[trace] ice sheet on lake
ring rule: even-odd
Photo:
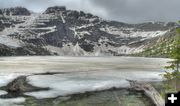
[[[125,80],[127,79],[143,81],[158,81],[162,80],[160,74],[160,72],[124,72],[111,71],[107,72],[103,72],[87,73],[76,73],[68,74],[62,75],[64,74],[52,75],[40,75],[32,76],[28,77],[28,79],[29,83],[35,86],[42,87],[48,87],[52,89],[48,91],[43,91],[26,93],[26,95],[33,96],[39,99],[46,98],[51,98],[59,96],[65,96],[78,93],[83,93],[87,91],[98,91],[113,88],[113,87],[120,88],[125,88],[129,87],[129,82]]]
[[[132,57],[74,57],[48,56],[40,57],[36,56],[38,57],[14,57],[0,58],[0,72],[5,73],[24,73],[29,74],[34,73],[53,72],[70,72],[89,71],[107,71],[116,70],[120,71],[124,70],[129,71],[139,70],[144,71],[159,71],[163,70],[163,67],[167,65],[166,61],[170,61],[169,59],[155,58]]]
[[[47,56],[43,57],[8,57],[0,58],[0,72],[3,72],[0,75],[0,86],[4,86],[9,82],[20,75],[16,73],[21,73],[27,75],[34,73],[58,72],[63,74],[49,75],[38,75],[28,76],[28,82],[34,86],[43,87],[47,87],[52,88],[48,91],[44,91],[24,93],[27,95],[33,96],[37,98],[47,98],[67,95],[81,92],[101,90],[108,89],[114,87],[122,88],[130,86],[126,79],[144,81],[159,81],[163,78],[160,76],[164,71],[163,67],[168,64],[165,63],[170,59],[154,58],[130,57],[65,57],[53,56],[55,57]]]
[[[106,89],[113,87],[117,87],[120,85],[125,87],[129,85],[127,83],[125,80],[117,79],[99,78],[95,76],[88,76],[80,74],[81,75],[73,74],[71,75],[45,75],[47,76],[42,75],[34,76],[30,76],[28,79],[31,84],[35,86],[44,87],[48,87],[52,89],[48,91],[44,91],[27,93],[25,94],[28,95],[33,96],[40,99],[43,98],[47,98],[52,97],[63,96],[78,93],[82,93],[86,91],[94,91]]]
[[[5,86],[10,82],[19,76],[24,75],[24,74],[10,73],[0,73],[0,87]]]

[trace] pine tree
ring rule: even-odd
[[[180,83],[180,69],[179,71],[180,63],[180,28],[176,28],[178,29],[176,30],[178,35],[176,36],[174,41],[170,51],[170,55],[169,55],[173,60],[169,62],[171,64],[165,68],[167,68],[173,70],[173,72],[166,72],[166,74],[164,74],[164,76],[167,80],[171,80],[175,81],[175,89],[177,92],[177,85],[179,85]]]
[[[172,50],[170,52],[170,57],[173,59],[175,59],[169,63],[171,63],[171,67],[169,67],[176,71],[179,71],[180,57],[180,28],[178,28],[177,31],[178,36],[176,37],[172,47]]]

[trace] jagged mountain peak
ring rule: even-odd
[[[8,16],[13,15],[11,16],[19,15],[23,15],[27,16],[31,15],[31,13],[27,8],[23,7],[19,7],[21,6],[17,7],[7,8],[4,8],[0,9],[3,14],[4,15]]]
[[[66,7],[64,6],[54,6],[52,7],[48,7],[44,13],[45,14],[53,14],[51,13],[55,14],[56,13],[57,14],[61,12],[66,11]]]
[[[72,10],[65,9],[67,8],[64,6],[51,6],[53,7],[49,7],[45,10],[46,11],[42,13],[45,14],[49,14],[58,15],[62,14],[66,15],[70,17],[74,16],[75,17],[81,17],[90,18],[94,17],[99,18],[99,17],[94,15],[90,13],[86,13],[82,11]]]

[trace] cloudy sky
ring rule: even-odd
[[[61,5],[65,6],[69,9],[81,10],[92,13],[101,17],[108,20],[115,20],[123,22],[132,23],[138,23],[150,21],[175,21],[180,20],[180,0],[0,0],[0,8],[12,7],[17,6],[23,6],[33,11],[40,12],[44,11],[47,7],[57,5]]]

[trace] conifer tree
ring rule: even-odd
[[[180,64],[179,66],[180,62],[180,28],[177,29],[177,34],[178,34],[176,38],[175,39],[170,51],[170,58],[171,58],[174,60],[169,62],[171,65],[166,68],[170,68],[174,70],[175,71],[179,71]]]
[[[169,81],[173,81],[171,80],[175,81],[175,87],[174,85],[176,92],[177,90],[177,86],[180,85],[180,69],[179,71],[180,63],[180,28],[178,28],[176,29],[177,33],[177,37],[175,37],[173,44],[171,47],[170,54],[169,53],[170,58],[174,59],[168,63],[170,63],[170,65],[165,68],[167,68],[173,70],[173,72],[166,72],[164,75],[164,77]],[[179,87],[178,90],[180,89]]]

